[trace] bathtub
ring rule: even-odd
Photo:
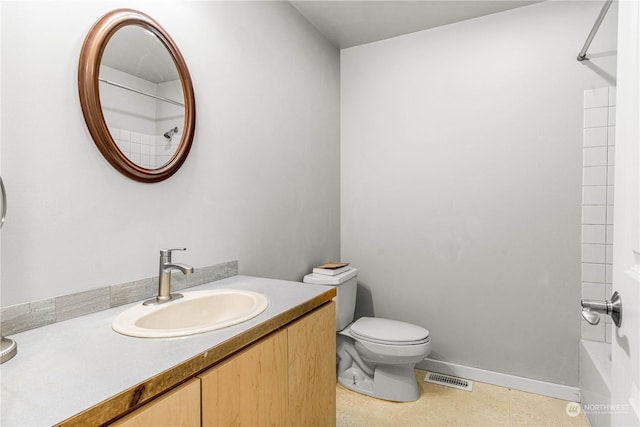
[[[581,340],[580,345],[580,374],[581,404],[591,426],[594,427],[606,427],[611,426],[611,419],[609,411],[603,409],[608,408],[611,402],[611,344],[586,340]]]

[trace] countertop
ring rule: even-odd
[[[126,410],[140,406],[235,352],[330,300],[335,296],[335,288],[287,281],[243,276],[229,278],[187,289],[180,292],[213,289],[243,289],[262,293],[270,299],[270,306],[258,316],[243,323],[215,331],[183,337],[161,339],[127,337],[111,330],[111,322],[120,313],[141,301],[24,332],[11,336],[18,343],[18,355],[0,366],[1,393],[0,398],[1,411],[0,422],[1,426],[38,426],[53,425],[66,421],[88,425],[99,424]]]

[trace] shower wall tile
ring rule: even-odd
[[[582,285],[582,298],[586,299],[590,299],[601,300],[605,299],[606,293],[606,289],[604,285],[599,284],[583,282]]]
[[[601,300],[610,298],[610,285],[612,277],[613,221],[615,154],[616,88],[601,88],[584,91],[583,175],[582,225],[582,297]],[[583,319],[581,325],[581,335],[583,339],[594,340],[604,342],[611,339],[609,318],[603,315],[607,320],[596,326],[590,325]]]
[[[583,186],[607,186],[607,166],[595,166],[591,167],[583,167]]]
[[[128,156],[133,162],[137,164],[141,164],[141,160],[140,155],[139,153],[131,152],[129,156]]]
[[[614,186],[610,185],[611,186],[607,186],[606,193],[606,205],[609,206],[613,206],[614,204]]]
[[[582,206],[582,225],[605,225],[607,222],[607,207],[603,206]]]
[[[596,264],[592,263],[582,262],[582,281],[592,283],[605,283],[606,273],[606,268],[605,264]]]
[[[115,141],[117,142],[118,147],[123,153],[127,154],[131,152],[131,144],[129,141],[119,140],[121,139]]]
[[[141,144],[142,139],[142,135],[140,133],[132,131],[130,140],[132,143]]]
[[[615,166],[612,165],[607,167],[607,184],[610,185],[614,185],[615,183]]]
[[[587,243],[594,244],[606,244],[606,225],[582,225],[582,240],[583,244]]]
[[[605,263],[611,265],[613,264],[613,245],[609,244],[607,245],[605,245]]]
[[[179,133],[174,136],[172,141],[167,141],[163,136],[147,134],[116,128],[109,128],[110,131],[120,151],[128,158],[141,166],[148,168],[157,168],[167,163],[174,152],[180,140],[181,134]]]
[[[614,222],[614,207],[612,206],[606,206],[606,220],[607,218],[606,224],[613,224]]]
[[[607,146],[608,140],[609,138],[608,133],[608,129],[605,127],[598,127],[594,128],[590,128],[584,129],[583,142],[584,147],[588,147]]]
[[[607,166],[614,166],[615,164],[615,146],[608,146],[607,151]]]
[[[600,244],[582,244],[582,263],[601,263],[606,257],[606,245]]]
[[[607,199],[607,186],[583,186],[583,206],[595,205],[599,205],[603,206],[606,205]]]
[[[608,126],[615,126],[616,124],[616,107],[614,106],[610,106],[608,109]]]
[[[611,245],[613,244],[613,225],[606,225],[606,236],[605,243]]]
[[[609,90],[609,97],[608,104],[609,106],[613,106],[617,105],[616,102],[616,87],[610,87]]]
[[[583,166],[587,167],[590,166],[607,166],[607,159],[608,147],[589,147],[583,149]]]
[[[612,146],[616,145],[615,144],[615,126],[611,126],[607,128],[607,145]]]
[[[605,265],[605,284],[612,284],[613,267],[614,266],[606,264],[608,265]]]
[[[600,89],[584,90],[584,108],[606,107],[610,105],[609,99],[610,97],[609,88],[598,88]]]
[[[598,108],[590,108],[584,110],[584,128],[605,127],[608,125],[608,116],[609,111],[608,107],[602,107]]]

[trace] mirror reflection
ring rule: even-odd
[[[177,150],[180,143],[185,122],[184,96],[180,76],[172,58],[166,48],[152,31],[136,25],[128,25],[117,30],[109,40],[105,48],[100,65],[99,78],[100,101],[104,118],[112,137],[121,153],[140,167],[147,169],[159,169],[168,163]]]

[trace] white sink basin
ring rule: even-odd
[[[269,306],[269,301],[266,296],[258,293],[244,290],[219,289],[215,290],[185,292],[183,298],[158,305],[150,306],[139,304],[123,312],[114,319],[112,327],[116,332],[133,337],[164,338],[190,335],[214,330],[237,324],[248,320],[262,313]]]

